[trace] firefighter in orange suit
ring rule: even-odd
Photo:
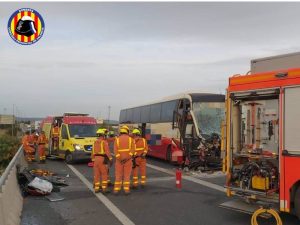
[[[36,130],[33,130],[31,136],[32,139],[35,146],[37,143],[37,141],[39,136]]]
[[[137,188],[139,184],[138,175],[138,173],[140,173],[141,183],[141,187],[144,188],[146,184],[146,155],[148,151],[148,147],[146,139],[141,137],[141,133],[139,129],[134,129],[132,132],[135,144],[135,151],[133,159],[133,188]]]
[[[58,148],[59,138],[59,134],[60,130],[57,124],[55,124],[55,125],[52,129],[52,143],[53,149],[57,150]]]
[[[45,146],[48,141],[47,137],[46,136],[44,131],[41,131],[41,133],[38,138],[37,140],[38,150],[39,159],[40,163],[45,163],[46,158],[45,151]]]
[[[105,135],[103,136],[108,143],[109,147],[109,150],[111,153],[110,148],[110,139],[107,137],[109,132],[108,131],[106,128],[102,128],[102,131],[103,129]],[[111,184],[111,180],[110,177],[109,172],[111,165],[110,163],[105,166],[107,166],[108,174],[107,172],[108,176],[107,180],[108,182],[108,186],[111,186],[112,182]]]
[[[101,186],[103,193],[107,193],[108,179],[108,169],[107,164],[109,159],[109,161],[110,166],[112,163],[112,157],[109,148],[107,140],[105,138],[105,129],[98,129],[97,134],[99,137],[94,143],[92,152],[91,156],[94,163],[94,168],[93,166],[94,174],[94,189],[97,194],[100,190],[100,186]],[[100,176],[102,181],[102,186],[100,180]]]
[[[120,129],[120,136],[115,138],[114,147],[114,152],[116,160],[115,165],[115,177],[114,190],[114,194],[118,194],[120,191],[123,183],[123,187],[125,194],[130,194],[130,179],[132,168],[132,157],[134,153],[135,149],[135,146],[134,141],[129,135],[129,128],[126,126],[122,126]]]
[[[107,142],[109,147],[109,151],[111,152],[111,144],[112,140],[108,137],[110,132],[105,128],[103,128],[104,132],[105,132],[105,136],[104,136]],[[109,173],[111,165],[112,164],[107,164],[108,173],[108,177],[107,182],[108,180],[108,186],[111,186],[112,185],[110,177],[110,171]]]
[[[38,152],[38,146],[37,142],[39,135],[37,131],[38,130],[33,130],[31,134],[32,141],[34,146],[34,153],[35,157]]]
[[[29,162],[33,162],[31,161],[35,160],[34,152],[35,152],[33,141],[30,135],[30,133],[31,132],[27,131],[26,132],[22,139],[22,143],[25,155],[25,157],[28,163]]]

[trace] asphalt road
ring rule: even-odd
[[[92,168],[87,167],[87,163],[77,164],[73,165],[71,168],[62,161],[52,161],[48,160],[46,165],[41,166],[55,172],[61,176],[70,175],[66,178],[70,185],[60,191],[60,195],[64,196],[66,200],[55,202],[50,202],[43,197],[29,197],[25,198],[21,224],[25,225],[37,225],[41,224],[54,225],[66,224],[74,225],[105,224],[109,225],[120,224],[153,225],[184,225],[188,224],[209,225],[246,225],[250,224],[251,215],[249,215],[225,209],[219,207],[219,204],[229,200],[223,192],[202,185],[189,180],[183,180],[182,189],[178,190],[175,186],[175,178],[172,172],[175,168],[173,166],[161,161],[149,159],[149,164],[157,166],[163,169],[167,169],[169,173],[162,172],[152,168],[147,168],[147,173],[148,183],[146,189],[133,190],[130,196],[122,195],[116,196],[109,194],[104,197],[101,193],[99,198],[92,192],[82,180],[92,184]],[[224,181],[224,177],[219,175],[214,177],[201,177],[190,174],[198,179],[204,180],[217,185],[222,185]],[[288,215],[282,215],[283,225],[295,225],[300,223],[295,216]],[[276,223],[271,220],[261,220],[261,225],[266,224],[271,225]],[[74,172],[79,173],[83,177],[81,180]],[[113,181],[113,167],[110,172]],[[123,215],[124,221],[120,220]],[[118,213],[122,214],[120,218]],[[113,205],[112,209],[109,205]]]

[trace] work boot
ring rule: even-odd
[[[112,193],[116,196],[119,195],[119,191],[115,191]]]
[[[104,189],[103,188],[102,193],[105,195],[110,193],[110,190]]]
[[[126,197],[127,196],[131,194],[130,190],[129,192],[125,192]]]
[[[138,189],[138,186],[132,186],[131,189],[135,189],[134,190]]]
[[[141,188],[144,189],[146,188],[146,185],[141,185]]]
[[[100,192],[100,189],[94,189],[96,190],[93,192],[98,193]]]

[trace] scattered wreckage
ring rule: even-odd
[[[31,170],[27,168],[26,168],[21,171],[18,171],[17,177],[18,179],[19,186],[20,186],[23,197],[25,197],[29,195],[34,196],[46,196],[46,198],[50,201],[57,201],[65,199],[56,192],[60,192],[60,187],[65,187],[69,185],[64,178],[58,176],[54,173],[50,171],[41,169],[33,169]]]

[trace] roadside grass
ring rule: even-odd
[[[4,134],[0,136],[0,175],[3,173],[6,167],[9,163],[10,161],[16,153],[20,145],[20,141],[18,138],[9,136]]]

